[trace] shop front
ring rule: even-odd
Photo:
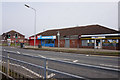
[[[41,45],[47,47],[55,47],[55,44],[56,36],[38,36],[38,38],[37,39],[41,41]]]
[[[82,35],[81,38],[81,47],[88,48],[104,49],[107,49],[118,50],[119,48],[120,34],[104,34],[100,35]]]

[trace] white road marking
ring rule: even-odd
[[[78,60],[74,60],[73,62],[78,62]]]
[[[37,76],[41,78],[42,76],[38,74],[27,68],[23,66],[21,67],[28,71]]]
[[[75,60],[70,59],[58,58],[50,58],[48,59],[59,60],[68,61],[72,61],[73,62]]]
[[[43,58],[47,58],[45,56],[39,55],[37,55]]]
[[[113,67],[120,68],[120,66],[108,65],[104,64],[100,64],[100,65],[105,66]]]
[[[6,50],[4,51],[10,52],[17,53],[14,51]]]
[[[7,51],[5,49],[2,51]]]
[[[66,59],[62,58],[52,58],[48,57],[49,59],[58,60],[68,61],[77,62],[79,60],[75,60],[64,58]],[[43,58],[48,58],[46,57],[41,55],[37,55]]]
[[[72,60],[70,59],[62,59],[65,60]]]
[[[53,73],[51,73],[51,74],[46,77],[48,78],[50,78],[56,75]]]
[[[18,54],[21,54],[19,53],[21,52],[17,51]]]
[[[23,66],[17,64],[9,63],[11,65],[21,67],[26,70],[39,77],[42,78],[42,76],[29,69]],[[4,63],[7,63],[5,62],[1,61]],[[25,73],[25,75],[26,75],[26,74]],[[31,78],[32,78],[32,77],[31,76]]]
[[[85,56],[89,56],[91,55],[87,55]]]

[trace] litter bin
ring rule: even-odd
[[[23,48],[23,43],[22,44],[21,42],[20,47]]]
[[[38,47],[39,48],[43,47],[39,44]]]

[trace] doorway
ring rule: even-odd
[[[102,40],[98,39],[97,40],[96,38],[94,47],[98,49],[101,49],[102,47]]]
[[[65,39],[65,47],[68,48],[69,48],[70,43],[69,39]]]

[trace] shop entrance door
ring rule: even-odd
[[[70,43],[69,39],[65,39],[65,47],[68,48],[69,48]]]
[[[95,42],[95,46],[94,47],[98,49],[102,48],[102,40],[98,39],[96,39]]]

